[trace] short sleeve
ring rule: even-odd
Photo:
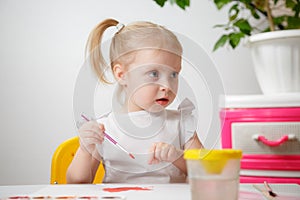
[[[181,118],[180,121],[181,134],[180,141],[181,148],[183,148],[184,144],[193,137],[194,134],[196,130],[196,121],[193,112],[195,110],[195,106],[194,105],[188,98],[184,99],[178,107],[178,110],[180,113]]]

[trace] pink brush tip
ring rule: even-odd
[[[135,158],[130,152],[129,155],[132,159],[136,159]]]

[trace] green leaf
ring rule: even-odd
[[[233,25],[239,28],[239,30],[243,33],[247,35],[250,35],[251,34],[252,28],[249,23],[246,19],[240,19],[233,24]]]
[[[214,2],[219,10],[224,6],[232,1],[230,0],[214,0]]]
[[[238,33],[233,33],[229,34],[229,42],[232,48],[235,49],[236,47],[236,45],[237,47],[239,43],[241,38],[242,38],[246,35],[244,33],[240,32]]]
[[[176,0],[168,0],[172,6],[174,3],[176,3]]]
[[[294,7],[296,3],[295,4],[294,0],[286,0],[286,3],[285,4],[287,8],[293,8]]]
[[[218,24],[212,27],[215,28],[223,28],[227,26],[228,25],[222,24]]]
[[[258,14],[256,9],[252,7],[249,7],[250,11],[251,11],[251,15],[256,19],[260,19],[260,18],[259,14]]]
[[[240,2],[246,5],[247,4],[251,4],[252,3],[251,0],[240,0]]]
[[[288,24],[287,29],[300,29],[300,18],[290,17],[289,16],[287,20]]]
[[[230,22],[231,21],[232,21],[236,19],[238,15],[240,10],[239,11],[238,4],[235,4],[229,9],[228,13]]]
[[[286,0],[286,4],[284,5],[288,8],[291,8],[295,13],[294,17],[300,17],[299,15],[300,11],[300,1],[298,0]]]
[[[225,45],[225,44],[229,38],[228,35],[222,35],[219,39],[214,46],[213,51],[215,51],[219,48]]]
[[[175,2],[181,9],[186,10],[184,9],[190,5],[190,0],[153,0],[160,6],[163,7],[167,1],[169,1],[169,2],[172,6]]]
[[[277,17],[274,17],[273,19],[274,25],[279,25],[286,21],[287,17],[288,16],[281,16]]]
[[[295,11],[295,13],[294,17],[299,18],[300,17],[299,12],[300,14],[300,1],[298,1],[298,3],[293,7],[293,11]]]
[[[167,0],[154,0],[159,6],[163,7],[165,3]]]
[[[176,0],[176,4],[181,8],[182,8],[184,11],[186,7],[190,6],[190,0]]]

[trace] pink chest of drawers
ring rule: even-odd
[[[243,157],[241,161],[241,177],[240,181],[243,183],[259,183],[266,181],[273,183],[296,183],[300,184],[300,94],[298,95],[287,95],[265,96],[254,95],[250,96],[226,96],[225,103],[220,112],[220,116],[222,124],[222,148],[233,148],[243,150]]]

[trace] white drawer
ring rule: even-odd
[[[243,150],[243,154],[251,154],[290,155],[300,155],[300,122],[250,122],[246,123],[245,122],[241,123],[232,123],[232,148],[239,149]],[[287,136],[290,137],[287,140]]]

